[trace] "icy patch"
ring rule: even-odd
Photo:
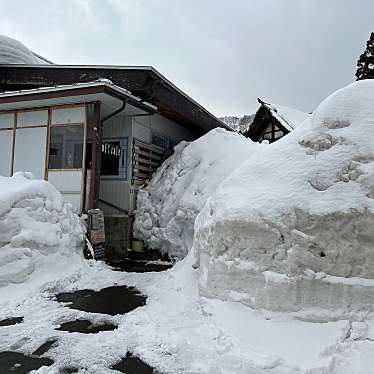
[[[174,148],[174,154],[167,160],[162,165],[145,188],[141,188],[138,193],[136,217],[134,225],[134,233],[136,237],[143,240],[148,247],[158,249],[174,257],[183,258],[191,247],[193,238],[195,218],[207,200],[214,192],[222,181],[239,165],[255,152],[264,146],[253,142],[238,134],[221,129],[215,129],[192,143],[182,142]]]

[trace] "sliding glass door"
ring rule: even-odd
[[[61,191],[66,201],[70,203],[79,211],[83,210],[84,171],[86,134],[85,117],[85,105],[80,106],[61,108],[51,108],[51,120],[49,132],[48,167],[47,178],[55,187]]]

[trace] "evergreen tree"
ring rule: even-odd
[[[358,69],[357,67],[356,76],[357,80],[369,79],[373,79],[374,77],[374,32],[372,32],[368,41],[367,42],[366,50],[364,52],[359,58],[357,65]]]

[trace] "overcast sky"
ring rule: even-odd
[[[175,84],[216,115],[252,113],[257,107],[256,97],[306,111],[311,111],[330,93],[354,80],[357,59],[363,50],[370,33],[374,28],[374,0],[148,0],[48,0],[0,1],[0,33],[17,39],[34,51],[57,63],[82,64],[152,65]]]

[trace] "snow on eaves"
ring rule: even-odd
[[[270,110],[272,114],[285,128],[291,132],[308,118],[309,118],[310,114],[294,109],[284,106],[263,102],[262,106],[263,105]]]

